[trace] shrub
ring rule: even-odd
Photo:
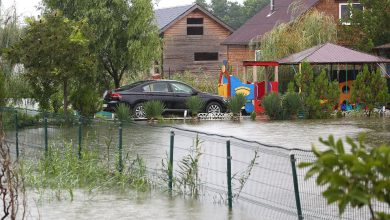
[[[296,116],[298,112],[301,107],[301,101],[298,93],[294,92],[288,92],[283,98],[282,102],[283,114],[284,118],[289,119],[291,119],[295,114]]]
[[[101,102],[99,94],[97,91],[89,86],[85,86],[80,88],[79,88],[72,93],[70,97],[70,101],[74,109],[80,112],[80,114],[84,116],[89,117],[93,116],[100,108],[101,106]]]
[[[197,96],[192,96],[186,100],[186,105],[190,112],[192,116],[194,116],[198,114],[203,108],[204,106],[204,102]]]
[[[152,100],[154,101],[149,101],[144,104],[144,108],[146,116],[149,119],[157,119],[162,118],[162,115],[165,109],[165,106],[161,101],[157,100]]]
[[[120,103],[115,110],[115,112],[119,120],[119,121],[124,122],[130,120],[130,111],[129,107],[125,104],[124,103]]]
[[[262,99],[262,106],[263,106],[265,110],[265,114],[269,116],[271,120],[272,119],[281,119],[282,117],[282,109],[280,95],[276,93],[271,93],[267,95]]]
[[[390,205],[390,193],[389,189],[390,181],[390,175],[389,171],[390,163],[390,146],[382,145],[378,147],[367,147],[364,143],[364,136],[360,135],[356,144],[351,138],[347,137],[347,142],[350,146],[350,150],[345,150],[342,140],[335,141],[333,136],[329,136],[328,140],[319,140],[330,149],[321,152],[313,145],[312,150],[317,159],[313,162],[300,163],[298,167],[305,168],[309,168],[304,179],[307,179],[315,176],[317,185],[325,186],[326,190],[322,193],[329,203],[337,203],[339,208],[340,215],[344,212],[346,207],[349,205],[360,208],[364,206],[368,206],[372,220],[377,219],[390,219],[390,215],[383,213],[374,210],[373,201],[379,201]]]
[[[354,83],[354,88],[352,92],[352,96],[351,98],[353,102],[361,103],[365,105],[368,109],[369,117],[375,107],[386,105],[389,100],[389,96],[388,91],[386,80],[385,78],[381,76],[379,69],[376,71],[370,73],[368,69],[367,65],[365,65],[362,72],[358,74],[356,79]]]
[[[251,120],[255,121],[256,119],[257,114],[256,113],[254,110],[253,112],[251,112],[250,116]]]
[[[240,112],[242,108],[245,104],[246,102],[245,95],[239,93],[234,96],[230,98],[228,105],[229,108],[234,115],[238,115]]]

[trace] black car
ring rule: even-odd
[[[103,110],[105,111],[114,112],[119,103],[126,103],[133,111],[134,118],[145,118],[145,112],[143,106],[145,102],[153,100],[161,100],[165,105],[165,112],[183,112],[187,110],[186,101],[190,96],[198,96],[205,104],[204,112],[211,113],[221,113],[226,111],[226,101],[223,97],[206,93],[200,92],[186,84],[175,80],[147,80],[143,81],[139,81],[132,84],[120,87],[120,88],[105,92],[103,96],[104,101]]]

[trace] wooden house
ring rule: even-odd
[[[223,44],[227,45],[228,57],[229,62],[235,70],[240,72],[243,71],[242,61],[247,60],[256,60],[256,51],[251,49],[250,45],[251,41],[262,36],[264,34],[269,31],[279,23],[291,21],[294,17],[289,8],[294,0],[270,0],[270,4],[262,9],[226,39]],[[327,14],[333,16],[336,22],[339,22],[342,17],[349,16],[348,5],[348,0],[302,0],[302,9],[297,15],[304,13],[310,9],[314,8]],[[361,7],[357,0],[353,2],[353,7]],[[261,59],[260,56],[261,52],[259,50],[257,59]]]
[[[218,71],[218,66],[222,61],[227,59],[227,46],[221,44],[233,31],[233,29],[198,4],[161,9],[155,11],[156,22],[159,28],[163,43],[161,64],[162,68],[162,73],[166,76],[170,73],[181,72],[185,71],[198,72],[202,71],[207,72],[214,73]]]

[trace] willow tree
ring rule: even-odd
[[[131,78],[140,72],[144,72],[151,68],[155,60],[160,59],[160,41],[158,29],[154,21],[154,12],[151,0],[68,0],[64,1],[44,0],[45,5],[49,11],[58,9],[64,12],[64,16],[77,21],[86,20],[92,29],[95,40],[90,42],[91,51],[97,55],[99,61],[98,66],[104,69],[105,74],[112,78],[116,87],[120,86],[122,78],[126,74]]]
[[[288,23],[282,23],[275,27],[269,32],[258,38],[252,42],[253,46],[260,48],[262,52],[262,56],[264,60],[273,60],[282,58],[289,55],[317,45],[328,42],[335,42],[337,39],[337,26],[333,18],[323,13],[316,10],[312,10],[300,16]]]

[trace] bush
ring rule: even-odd
[[[80,88],[79,88],[72,93],[70,97],[70,101],[74,109],[80,112],[81,115],[87,117],[91,117],[100,109],[101,105],[101,97],[97,94],[100,94],[94,89],[89,86],[85,86]]]
[[[130,119],[130,108],[124,103],[120,103],[115,110],[115,112],[119,120],[119,121],[124,122],[129,121]]]
[[[250,116],[251,120],[255,121],[257,116],[256,112],[254,111],[252,112],[251,112]]]
[[[269,116],[271,120],[272,119],[281,119],[283,110],[282,111],[281,100],[280,95],[276,93],[271,93],[267,95],[262,99],[262,106],[263,106],[265,110],[265,114]]]
[[[165,106],[161,101],[157,100],[152,100],[154,101],[149,101],[144,104],[144,108],[146,116],[149,119],[157,119],[162,118],[162,115],[165,109]]]
[[[228,107],[230,110],[234,115],[238,115],[241,111],[242,107],[244,106],[246,102],[245,95],[239,93],[232,97],[231,97],[228,103]]]
[[[186,105],[190,112],[192,116],[194,116],[198,114],[203,108],[204,106],[204,102],[197,96],[192,96],[186,100]]]
[[[283,113],[283,117],[286,119],[291,119],[295,114],[296,116],[301,107],[301,101],[298,93],[294,92],[288,92],[283,98],[282,103]]]

